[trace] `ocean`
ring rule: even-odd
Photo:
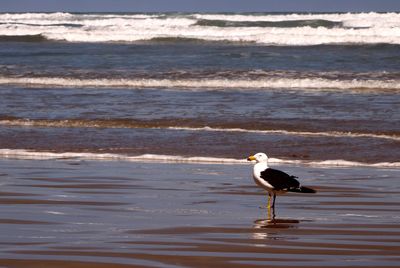
[[[307,163],[330,165],[400,167],[400,13],[246,13],[242,14],[162,13],[139,14],[135,13],[98,14],[70,13],[2,13],[0,19],[0,156],[18,158],[56,158],[109,159],[205,162],[242,162],[248,155],[265,151],[273,161],[287,163]]]
[[[400,267],[400,185],[400,13],[251,13],[240,14],[154,13],[148,14],[14,13],[0,15],[0,266],[22,268],[75,267],[228,267],[232,268],[267,267]],[[290,193],[278,197],[272,215],[266,208],[267,194],[253,183],[252,164],[244,159],[258,152],[268,153],[270,166],[296,176],[302,185],[317,190],[315,194]]]

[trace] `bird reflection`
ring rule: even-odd
[[[267,208],[267,219],[264,220],[267,221],[271,223],[273,223],[275,220],[276,219],[275,208],[274,206],[267,206],[265,207],[261,206],[260,208],[262,209]]]
[[[254,239],[280,239],[282,233],[277,233],[278,229],[285,229],[296,228],[300,221],[295,219],[282,219],[276,218],[275,208],[271,207],[273,208],[268,208],[267,213],[267,219],[258,219],[254,221],[253,227],[255,231],[252,235]]]
[[[278,219],[274,218],[276,219],[258,219],[254,221],[254,226],[252,226],[256,229],[276,228],[281,228],[285,229],[292,228],[296,227],[296,224],[300,223],[300,221],[295,219]]]

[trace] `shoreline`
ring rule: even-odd
[[[41,151],[21,149],[0,149],[0,160],[4,159],[19,160],[62,160],[91,161],[120,161],[127,162],[150,163],[154,163],[199,164],[231,165],[238,164],[244,165],[249,164],[245,157],[242,159],[216,157],[194,156],[173,155],[153,154],[146,154],[136,155],[112,153],[77,152],[61,152]],[[269,158],[269,162],[278,165],[290,165],[316,167],[337,167],[350,168],[354,167],[377,168],[392,168],[396,169],[400,168],[400,162],[385,162],[371,163],[338,159],[330,160],[298,160],[274,158]]]

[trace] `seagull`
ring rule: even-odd
[[[299,181],[296,180],[297,177],[288,174],[282,171],[274,169],[268,167],[268,156],[264,153],[259,153],[248,157],[247,160],[256,162],[253,169],[253,178],[256,184],[263,189],[267,190],[268,194],[268,209],[275,208],[275,200],[277,194],[283,194],[287,192],[312,193],[316,193],[317,192],[313,189],[306,187],[300,185]],[[271,207],[271,199],[273,196],[273,202]]]

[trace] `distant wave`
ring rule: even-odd
[[[36,34],[38,35],[0,35],[0,42],[40,42],[49,41],[46,37],[41,34]]]
[[[78,87],[91,88],[159,88],[197,90],[224,89],[292,89],[317,91],[332,90],[344,90],[371,91],[380,91],[385,90],[396,91],[400,90],[400,80],[359,80],[355,79],[351,80],[337,80],[321,78],[260,78],[255,80],[245,79],[225,79],[221,78],[215,79],[210,78],[204,79],[119,79],[115,78],[107,79],[85,79],[52,77],[0,77],[0,85],[16,85],[26,87],[63,87],[74,88]]]
[[[36,151],[20,149],[0,149],[0,158],[23,159],[41,160],[54,159],[96,160],[105,161],[121,161],[144,162],[170,163],[205,164],[244,164],[249,163],[244,159],[222,158],[213,157],[193,156],[166,155],[148,154],[134,156],[121,154],[99,153],[77,152],[52,152]],[[304,160],[289,160],[283,159],[271,158],[268,160],[272,163],[281,164],[308,165],[313,166],[328,166],[351,167],[363,167],[386,168],[400,168],[400,162],[392,162],[366,163],[342,160],[324,160],[320,161]]]
[[[50,23],[40,24],[32,23],[14,22],[1,22],[0,25],[2,24],[11,25],[17,25],[34,26],[42,26],[40,27],[47,26],[54,26],[71,27],[81,27],[85,26],[83,24],[75,23]]]
[[[160,129],[165,129],[181,131],[199,131],[218,132],[241,133],[250,133],[270,135],[272,134],[297,136],[318,137],[351,138],[367,138],[382,139],[400,141],[400,136],[396,135],[369,133],[350,132],[330,131],[321,132],[315,131],[296,131],[280,129],[267,129],[265,130],[255,129],[212,127],[207,126],[203,127],[185,126],[172,125],[172,122],[159,120],[153,121],[143,121],[124,119],[70,119],[63,119],[59,120],[55,119],[25,119],[8,117],[2,118],[0,116],[0,125],[11,126],[34,127],[41,127],[82,128],[137,128]]]
[[[400,13],[357,13],[335,14],[196,14],[83,14],[58,13],[22,13],[18,14],[0,14],[0,36],[41,36],[46,40],[52,40],[72,42],[128,42],[170,40],[201,40],[209,42],[221,41],[253,43],[267,45],[288,45],[299,46],[329,44],[354,44],[358,45],[373,44],[400,44],[400,36],[398,32],[400,25]],[[23,38],[19,41],[27,40]]]
[[[306,26],[314,28],[321,27],[330,28],[339,27],[343,26],[342,22],[338,22],[326,20],[299,20],[277,21],[241,21],[219,20],[215,20],[199,19],[195,25],[204,26],[227,27],[272,27],[283,28],[302,27],[306,27]]]
[[[307,131],[292,131],[277,129],[279,130],[259,130],[236,128],[221,128],[203,127],[199,128],[187,127],[169,127],[169,129],[185,130],[196,131],[204,131],[227,132],[242,132],[246,133],[267,134],[278,134],[299,136],[330,137],[336,137],[341,138],[345,137],[350,138],[363,138],[361,137],[371,138],[386,139],[400,141],[400,136],[392,135],[365,133],[342,132],[338,131],[317,132]]]

